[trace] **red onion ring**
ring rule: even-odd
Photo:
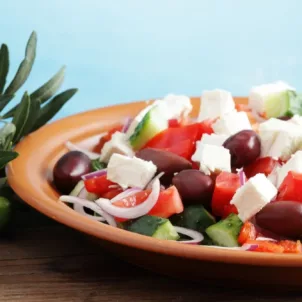
[[[131,188],[127,190],[122,192],[110,200],[111,203],[113,203],[120,200],[135,194],[142,191],[142,189],[138,188]]]
[[[123,218],[128,219],[134,219],[142,216],[147,214],[155,205],[158,199],[160,191],[160,183],[158,179],[155,179],[154,183],[152,185],[152,190],[150,194],[146,200],[142,203],[139,205],[135,206],[131,208],[123,208],[116,206],[113,205],[108,199],[104,199],[100,198],[101,199],[96,200],[97,205],[99,205],[102,209],[104,211],[115,217]]]
[[[93,178],[102,176],[107,174],[107,169],[104,169],[96,171],[83,175],[81,178],[84,180],[87,180]]]
[[[198,244],[203,241],[204,237],[201,233],[194,230],[189,229],[181,227],[175,226],[174,227],[176,231],[176,232],[187,236],[193,238],[190,240],[176,241],[180,243],[191,244]]]
[[[129,117],[128,116],[125,120],[123,127],[121,131],[122,133],[126,133],[130,126],[133,119]]]
[[[73,204],[77,204],[90,209],[101,216],[102,217],[106,220],[108,224],[112,226],[117,227],[117,225],[113,217],[109,214],[104,211],[95,203],[87,200],[72,196],[66,195],[62,195],[59,199],[60,201],[69,203]]]
[[[208,247],[222,249],[231,250],[248,251],[253,251],[257,249],[258,247],[258,245],[256,244],[245,244],[240,247],[228,247],[212,246],[206,246]]]

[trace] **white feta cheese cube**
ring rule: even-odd
[[[118,184],[124,188],[131,187],[136,187],[144,189],[154,176],[158,168],[150,161],[146,161],[135,157],[130,158],[116,153],[111,156],[107,168],[107,179]]]
[[[275,82],[254,87],[252,87],[251,91],[250,91],[248,104],[250,108],[254,109],[256,112],[260,113],[264,113],[265,111],[265,103],[267,99],[271,96],[274,96],[288,90],[295,91],[295,89],[287,84],[287,83],[280,81]]]
[[[261,142],[261,157],[271,156],[276,157],[282,156],[284,159],[288,159],[290,155],[300,148],[300,143],[302,136],[302,127],[293,123],[274,118],[272,118],[267,121],[260,124],[259,127],[259,135]]]
[[[165,116],[167,120],[171,119],[175,119],[180,120],[178,119],[184,118],[188,116],[192,109],[192,106],[191,101],[189,97],[182,95],[178,95],[170,94],[165,97],[165,98],[155,101],[154,105],[158,106],[157,107],[156,111],[157,109],[159,111],[161,115]]]
[[[293,172],[302,173],[302,151],[298,151],[293,155],[292,155],[290,159],[279,169],[278,168],[277,177],[277,189],[281,185],[285,177],[287,176],[288,172],[293,171]]]
[[[287,131],[282,131],[278,133],[275,139],[268,152],[267,156],[268,156],[286,161],[290,158],[290,156],[302,147],[302,134],[301,130],[299,131],[295,131],[291,132]]]
[[[221,146],[211,145],[207,144],[203,144],[199,142],[197,142],[196,150],[192,157],[193,161],[200,163],[200,170],[207,175],[211,175],[211,172],[215,173],[217,172],[224,171],[231,172],[231,158],[229,150]]]
[[[112,155],[112,154],[116,153],[128,156],[133,156],[134,152],[131,147],[128,141],[125,133],[117,132],[115,132],[109,141],[105,143],[101,151],[100,157],[100,161],[103,162],[108,163],[109,160]]]
[[[241,112],[233,111],[233,112],[226,114],[217,120],[212,126],[213,129],[216,134],[232,135],[243,130],[251,130],[252,128],[246,112]]]
[[[199,113],[198,121],[202,121],[208,119],[214,119],[218,117],[222,117],[222,116],[235,110],[235,105],[234,101],[230,92],[223,90],[216,89],[209,91],[204,91],[201,98],[200,112]]]
[[[251,178],[241,187],[237,190],[230,203],[236,206],[238,213],[239,218],[244,222],[248,220],[256,214],[277,195],[277,190],[275,186],[266,178],[264,174],[258,174]]]
[[[227,135],[219,135],[214,133],[212,134],[203,134],[202,139],[201,137],[200,143],[205,144],[220,146],[224,145],[223,144],[229,136]]]

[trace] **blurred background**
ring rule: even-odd
[[[64,108],[56,118],[101,106],[163,96],[169,93],[177,93],[189,95],[200,95],[204,89],[223,88],[229,90],[235,95],[247,95],[251,86],[275,80],[283,80],[302,90],[302,21],[301,16],[302,0],[255,0],[251,1],[233,0],[56,0],[49,1],[33,0],[1,0],[0,5],[0,41],[8,44],[11,57],[11,77],[23,57],[26,42],[32,30],[36,30],[38,34],[38,49],[37,58],[30,78],[21,90],[33,90],[50,78],[63,64],[67,65],[66,79],[62,88],[79,87],[79,92]]]

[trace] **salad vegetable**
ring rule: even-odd
[[[54,185],[62,194],[59,200],[73,205],[75,211],[92,219],[139,234],[163,240],[172,240],[184,244],[204,245],[208,247],[253,252],[290,253],[301,253],[302,223],[302,138],[302,114],[299,110],[302,106],[298,93],[287,84],[279,82],[252,88],[248,105],[235,105],[231,94],[224,90],[204,91],[198,117],[195,121],[188,116],[192,108],[189,97],[170,95],[147,106],[132,119],[128,118],[112,126],[111,130],[103,136],[93,150],[84,150],[72,144],[67,144],[70,150],[56,164],[54,170]]]

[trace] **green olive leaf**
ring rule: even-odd
[[[37,36],[35,32],[32,32],[27,44],[25,53],[25,57],[24,59],[19,66],[18,70],[14,78],[5,91],[6,96],[7,95],[12,95],[24,84],[28,77],[30,73],[35,60],[36,52]]]
[[[31,99],[35,99],[39,100],[41,104],[42,104],[50,99],[55,94],[62,84],[64,80],[64,76],[66,67],[64,65],[49,81],[44,84],[39,88],[33,92],[30,96]],[[13,116],[15,111],[16,110],[18,105],[17,105],[7,112],[4,116],[4,118],[9,118]],[[1,101],[0,104],[0,112],[3,108],[1,110]]]
[[[56,96],[45,105],[41,108],[40,113],[37,119],[33,128],[33,130],[35,130],[39,128],[45,124],[52,118],[54,117],[56,113],[60,110],[69,99],[73,97],[73,96],[77,91],[77,89],[70,89],[61,93]]]
[[[16,128],[14,124],[10,123],[5,123],[3,127],[0,130],[0,148],[3,150],[7,150],[11,147],[11,143],[14,135],[16,131]]]
[[[8,163],[14,159],[18,156],[18,153],[14,151],[7,151],[1,150],[0,153],[0,169],[1,169]]]
[[[3,91],[6,83],[6,79],[9,69],[9,53],[8,48],[6,44],[2,44],[0,50],[0,93],[1,95]]]
[[[14,95],[4,95],[6,94],[0,96],[0,111],[2,111],[6,106],[14,97]]]
[[[16,133],[14,137],[13,142],[14,143],[18,142],[22,137],[30,132],[38,116],[40,108],[40,104],[38,100],[31,100],[31,99],[27,92],[25,92],[22,98],[21,102],[15,112],[12,122],[16,127]]]

